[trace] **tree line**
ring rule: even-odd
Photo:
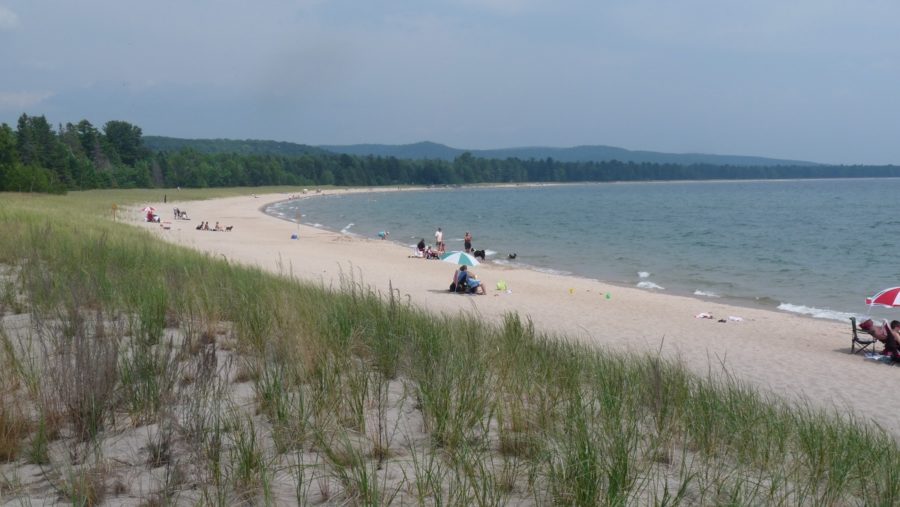
[[[842,178],[847,177],[899,177],[900,166],[769,166],[747,167],[711,165],[684,165],[611,161],[591,162],[559,162],[552,159],[484,159],[464,153],[452,161],[432,160],[410,160],[376,156],[355,156],[316,150],[294,155],[255,153],[206,153],[187,139],[177,151],[151,150],[144,146],[141,128],[126,121],[109,121],[99,129],[86,120],[53,127],[44,117],[21,114],[15,129],[5,123],[0,126],[0,191],[63,193],[67,191],[103,188],[206,187],[288,185],[303,186],[326,185],[353,186],[412,185],[450,185],[483,183],[644,181],[661,180]]]

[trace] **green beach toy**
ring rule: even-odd
[[[611,294],[607,292],[605,295],[605,297],[607,300],[611,299]]]
[[[501,280],[497,282],[496,286],[497,290],[505,290],[507,289],[507,285],[505,281],[503,280]]]

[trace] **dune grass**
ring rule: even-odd
[[[472,319],[439,317],[412,306],[400,294],[375,292],[348,269],[340,290],[331,291],[165,244],[138,229],[109,221],[107,202],[145,202],[162,191],[75,192],[67,197],[0,195],[0,306],[7,322],[26,320],[27,326],[0,325],[0,456],[2,477],[12,477],[24,463],[41,464],[56,495],[86,505],[124,495],[150,499],[157,504],[176,502],[229,505],[235,502],[498,505],[510,503],[600,505],[659,504],[891,505],[900,502],[898,443],[881,430],[848,414],[833,414],[767,397],[730,377],[699,378],[677,363],[657,357],[613,354],[537,333],[531,324],[512,314],[498,327]],[[113,454],[111,442],[133,433],[140,441],[127,459]],[[146,474],[153,491],[116,488],[117,480]],[[242,189],[177,193],[188,198],[249,194]],[[41,490],[10,486],[9,494],[25,499]]]

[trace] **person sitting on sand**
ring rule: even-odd
[[[468,278],[467,267],[464,265],[458,268],[454,273],[450,287],[450,292],[459,292],[463,293],[467,292],[468,288]]]
[[[467,272],[467,278],[466,282],[468,286],[468,292],[471,294],[486,295],[485,289],[483,284],[478,280],[476,275],[471,272]]]
[[[424,238],[421,238],[417,245],[417,250],[420,252],[420,256],[424,256],[426,246]]]
[[[484,287],[477,278],[477,276],[467,270],[467,266],[463,265],[454,273],[454,282],[451,283],[451,291],[473,294],[485,295],[486,293]]]
[[[217,221],[215,225],[214,231],[223,231],[223,229],[220,225],[218,221]]]
[[[882,325],[875,325],[871,318],[859,324],[859,328],[883,344],[884,348],[882,353],[889,356],[893,359],[900,360],[900,321],[896,320],[892,321],[889,326],[888,321],[883,321]]]
[[[900,360],[900,321],[896,320],[892,320],[889,326],[885,320],[883,328],[884,327],[886,334],[884,342],[884,349],[883,354],[888,356],[895,361]]]

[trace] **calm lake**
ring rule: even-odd
[[[537,187],[432,189],[420,191],[323,196],[272,205],[266,212],[293,221],[300,211],[302,223],[372,238],[381,230],[390,231],[390,240],[412,247],[421,237],[432,245],[436,228],[442,226],[448,249],[462,249],[465,231],[472,233],[474,248],[489,250],[488,262],[511,263],[526,267],[737,304],[768,307],[824,318],[845,319],[851,315],[870,315],[900,319],[900,310],[868,309],[863,298],[885,288],[900,285],[900,270],[895,256],[900,252],[900,179],[583,184]],[[517,253],[516,260],[508,260],[508,253]]]

